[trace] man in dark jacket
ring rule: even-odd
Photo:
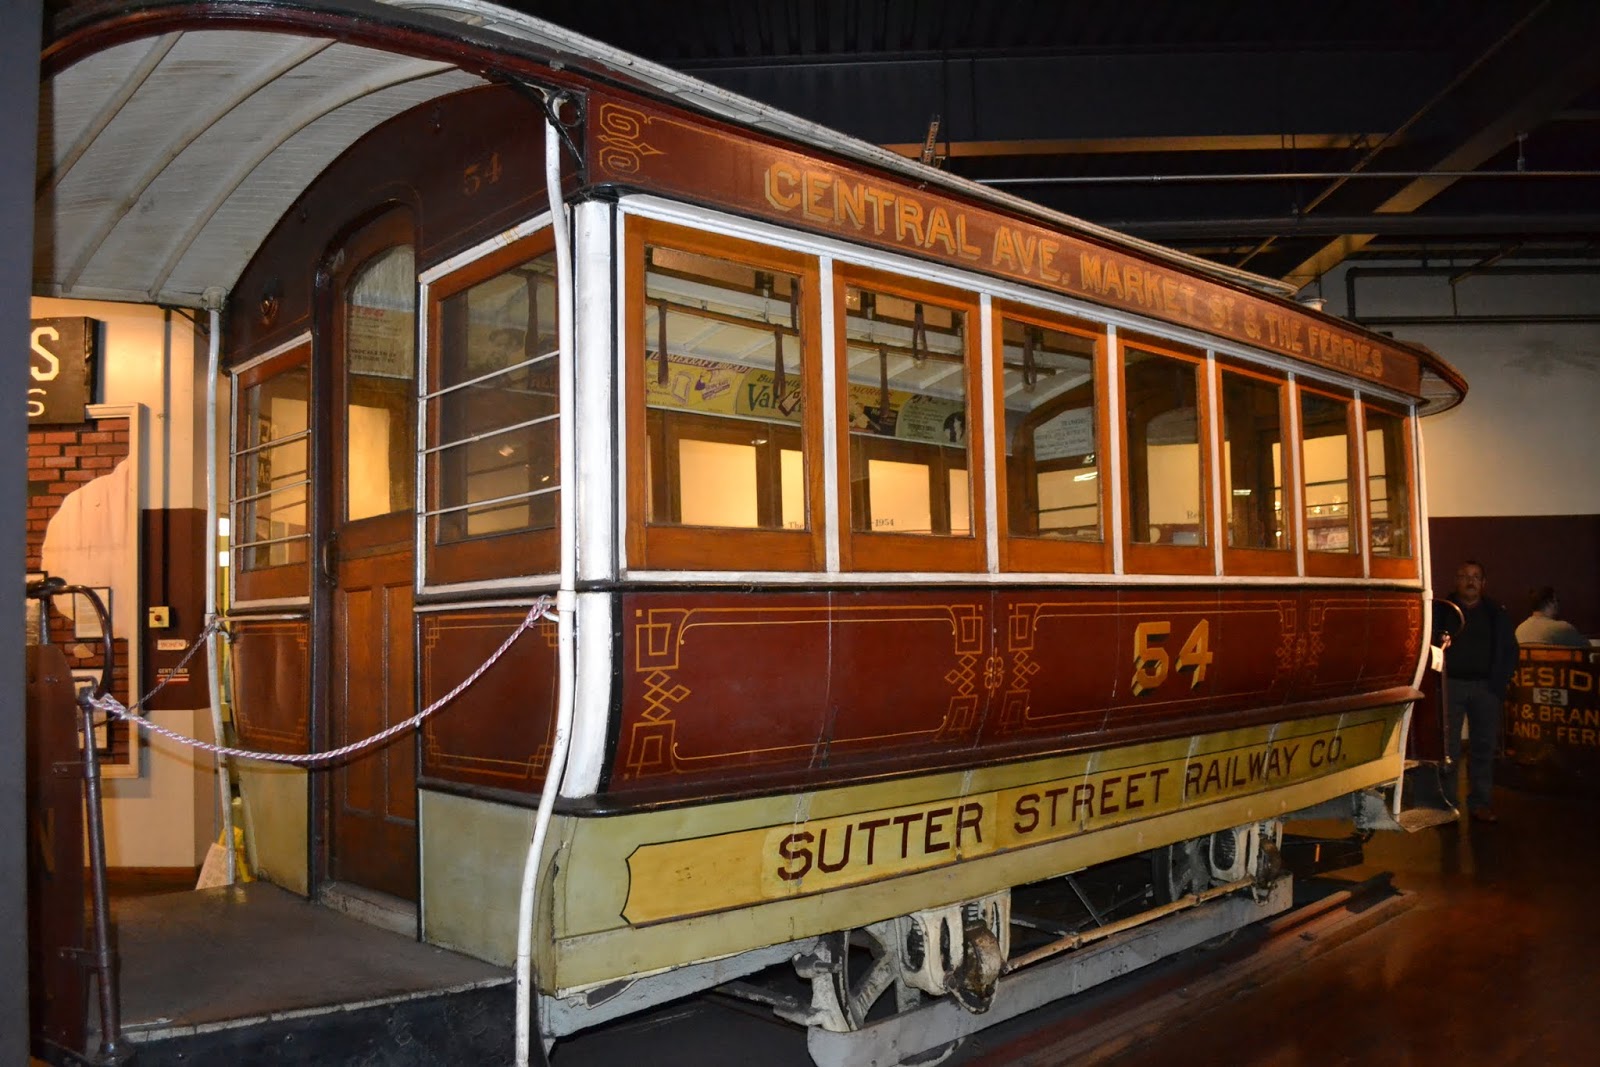
[[[1452,766],[1444,789],[1454,803],[1461,752],[1462,720],[1469,727],[1468,808],[1472,820],[1491,824],[1498,819],[1492,808],[1492,779],[1504,697],[1516,668],[1518,652],[1512,621],[1504,608],[1484,595],[1485,573],[1481,563],[1468,559],[1458,568],[1454,593],[1448,598],[1461,609],[1465,621],[1445,651],[1449,722],[1448,734]]]

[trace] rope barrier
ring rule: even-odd
[[[476,669],[452,689],[420,712],[364,739],[325,752],[293,754],[254,751],[215,744],[185,735],[155,723],[134,711],[142,707],[175,677],[210,636],[222,628],[220,620],[213,618],[166,678],[130,708],[109,693],[85,699],[97,710],[189,747],[216,755],[279,763],[311,765],[331,762],[379,744],[418,725],[449,703],[473,684],[499,660],[524,633],[541,620],[557,621],[551,610],[555,600],[542,596],[535,601],[522,621],[498,648]]]

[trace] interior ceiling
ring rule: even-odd
[[[1402,258],[1470,264],[1600,259],[1600,5],[1588,0],[1321,0],[1317,3],[1070,0],[683,0],[655,5],[625,0],[498,0],[504,4],[874,143],[920,157],[932,122],[938,120],[936,165],[1071,214],[1224,263],[1305,286],[1347,259]]]

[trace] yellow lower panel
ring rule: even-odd
[[[1257,819],[1269,818],[1399,777],[1402,767],[1398,727],[1402,709],[1394,707],[1015,764],[804,794],[600,819],[564,820],[562,877],[553,922],[556,983],[566,990],[852,926],[981,895]]]
[[[257,877],[302,895],[309,894],[308,853],[308,774],[304,769],[268,763],[257,764],[246,761],[237,767],[248,842]]]

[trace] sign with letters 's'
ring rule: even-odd
[[[29,425],[79,423],[85,421],[85,407],[91,400],[100,324],[97,320],[81,317],[35,319],[31,321],[27,408]]]

